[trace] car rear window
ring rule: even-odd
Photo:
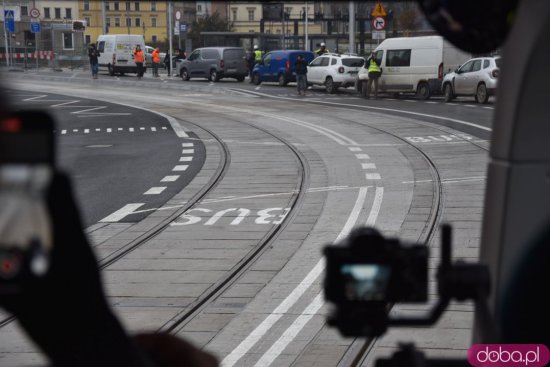
[[[501,58],[496,58],[495,61],[497,67],[501,68]]]
[[[242,49],[228,49],[224,51],[224,59],[233,60],[238,59],[242,59],[245,57],[244,50]]]
[[[344,66],[353,67],[359,67],[363,66],[365,60],[362,58],[344,58],[342,59],[342,63]]]

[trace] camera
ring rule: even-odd
[[[49,187],[53,173],[54,149],[53,121],[50,116],[41,112],[25,111],[0,120],[0,290],[0,295],[17,293],[24,282],[44,276],[49,268],[49,254],[53,244],[53,237],[50,218],[46,202],[46,193]]]
[[[428,249],[425,245],[405,244],[394,238],[384,238],[375,228],[365,227],[355,229],[342,244],[326,246],[324,252],[326,259],[326,276],[324,286],[326,299],[336,305],[336,311],[329,319],[329,324],[336,325],[345,336],[375,336],[383,334],[387,327],[388,304],[396,302],[425,303],[428,299]]]

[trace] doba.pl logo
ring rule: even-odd
[[[545,345],[541,344],[474,344],[468,351],[468,362],[475,367],[527,367],[542,367],[547,365],[550,360],[550,351]]]

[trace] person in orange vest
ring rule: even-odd
[[[136,64],[137,68],[137,73],[138,79],[142,79],[144,72],[143,65],[145,61],[145,58],[143,52],[138,44],[136,47],[133,52],[134,56],[134,60]]]
[[[153,72],[153,76],[155,77],[159,77],[158,68],[159,70],[160,59],[160,55],[159,48],[157,47],[153,50],[152,54]]]

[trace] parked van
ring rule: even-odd
[[[441,36],[426,36],[424,37],[413,37],[391,38],[386,39],[375,49],[376,59],[382,69],[382,74],[379,80],[379,92],[400,93],[414,93],[421,99],[427,99],[433,94],[441,94],[441,88],[444,74],[454,70],[466,61],[471,58],[471,54],[466,53],[452,45]],[[365,96],[368,79],[368,63],[365,64],[358,74],[357,90]]]
[[[197,77],[206,78],[212,81],[217,81],[225,77],[236,78],[239,82],[243,82],[248,72],[245,50],[241,47],[206,47],[196,49],[184,60],[178,60],[176,67],[178,75],[185,81]]]
[[[143,35],[111,34],[108,35],[101,35],[98,37],[97,44],[98,51],[100,52],[99,63],[100,70],[107,70],[111,76],[114,76],[116,72],[122,75],[125,73],[137,73],[137,67],[134,61],[133,54],[133,49],[139,44],[145,55],[146,49]],[[146,68],[144,64],[144,73]]]
[[[261,62],[255,65],[252,74],[252,82],[257,85],[263,82],[278,82],[279,86],[283,86],[290,82],[296,82],[295,63],[299,54],[303,55],[304,59],[308,64],[315,58],[315,54],[313,52],[300,50],[276,50],[266,53]]]

